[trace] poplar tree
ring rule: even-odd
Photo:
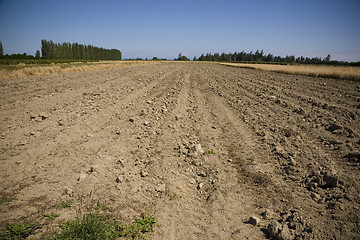
[[[40,59],[40,52],[41,51],[37,50],[35,56],[36,59]]]
[[[3,46],[1,40],[0,43],[0,56],[1,56],[5,55],[3,53]]]

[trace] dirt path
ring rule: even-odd
[[[148,238],[153,239],[266,239],[272,237],[278,239],[359,239],[360,190],[359,163],[360,141],[359,137],[360,87],[356,82],[289,75],[210,64],[195,63],[163,63],[154,65],[134,66],[120,69],[50,75],[0,81],[0,144],[0,164],[1,188],[0,223],[3,228],[6,223],[40,218],[44,213],[59,212],[60,216],[55,223],[40,231],[45,232],[54,230],[57,223],[76,216],[76,209],[87,210],[103,203],[111,208],[107,213],[125,221],[131,221],[144,212],[155,216],[159,224]],[[64,200],[73,200],[76,204],[70,209],[58,210],[57,205]],[[257,225],[248,222],[251,216]]]

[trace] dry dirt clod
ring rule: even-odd
[[[146,177],[150,174],[149,173],[145,171],[141,171],[141,177]]]
[[[255,216],[251,216],[248,221],[248,223],[252,224],[252,225],[256,226],[260,224],[260,219],[259,218]]]
[[[277,221],[276,220],[272,220],[268,225],[267,227],[267,231],[269,235],[271,238],[275,238],[277,237],[279,232],[281,228],[281,224]]]
[[[49,116],[47,113],[43,112],[39,114],[39,117],[42,119],[40,120],[44,120],[48,118]]]
[[[114,180],[118,183],[122,183],[124,180],[124,176],[122,175],[120,175]]]
[[[84,181],[88,175],[85,173],[80,173],[79,177],[78,177],[77,181],[80,182]]]
[[[155,187],[155,191],[162,193],[166,191],[166,184],[160,184]]]
[[[284,224],[281,229],[279,233],[277,234],[276,239],[281,240],[291,240],[293,239],[293,235],[290,229],[289,229],[287,224]]]

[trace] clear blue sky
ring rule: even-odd
[[[281,56],[290,55],[310,57],[325,57],[330,53],[333,60],[360,61],[360,0],[239,0],[235,1],[221,0],[214,1],[210,0],[120,0],[116,1],[104,0],[95,1],[71,0],[0,0],[0,40],[3,45],[5,54],[24,53],[34,55],[41,47],[41,39],[52,40],[56,42],[75,42],[107,48],[115,48],[121,50],[124,58],[149,57],[175,58],[180,53],[190,58],[209,52],[226,53],[245,50],[247,52],[259,50]]]

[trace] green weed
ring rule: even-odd
[[[49,240],[76,239],[86,239],[90,240],[101,239],[114,239],[120,236],[118,229],[119,224],[118,224],[117,220],[109,219],[104,216],[91,213],[82,216],[78,216],[73,220],[69,220],[65,223],[59,226],[61,229],[59,233],[57,233],[55,237],[49,239]]]
[[[134,239],[140,238],[141,239],[146,239],[144,235],[143,234],[147,232],[152,232],[153,230],[153,225],[158,221],[156,221],[154,216],[146,217],[145,214],[141,214],[141,218],[136,220],[135,221],[133,225],[131,227],[129,232],[129,236],[130,236]]]
[[[239,159],[238,162],[239,165],[243,165],[244,163],[244,161]]]
[[[124,224],[120,224],[118,220],[109,218],[103,215],[96,214],[92,213],[89,213],[83,216],[77,216],[75,220],[70,220],[60,226],[61,230],[55,237],[48,239],[51,240],[80,239],[94,240],[99,239],[115,239],[121,237],[130,237],[133,239],[146,239],[144,233],[148,232],[153,231],[153,225],[157,222],[153,216],[147,217],[142,213],[141,218],[136,220],[132,225]]]
[[[95,206],[95,210],[100,210],[104,211],[110,209],[106,204],[98,204],[96,208]]]
[[[234,151],[234,148],[233,147],[229,147],[228,149],[227,147],[227,151],[230,153]]]
[[[8,240],[16,240],[25,239],[29,236],[35,234],[35,230],[40,227],[39,223],[35,222],[30,222],[29,220],[29,222],[22,224],[15,223],[9,224],[7,224],[5,231],[0,236],[1,239]]]
[[[181,196],[176,194],[177,193],[173,193],[170,197],[170,200],[178,200],[182,197]]]
[[[212,149],[211,148],[208,152],[208,154],[215,154],[215,151]]]
[[[0,204],[6,204],[14,200],[14,199],[7,197],[3,197],[1,198],[0,199]]]
[[[60,216],[59,214],[47,213],[46,214],[42,214],[44,215],[40,218],[43,219],[45,219],[45,223],[44,223],[45,225],[48,224],[53,221],[58,217]]]
[[[60,202],[58,206],[58,209],[62,209],[69,208],[74,204],[74,202],[70,200],[68,200],[66,201]]]

